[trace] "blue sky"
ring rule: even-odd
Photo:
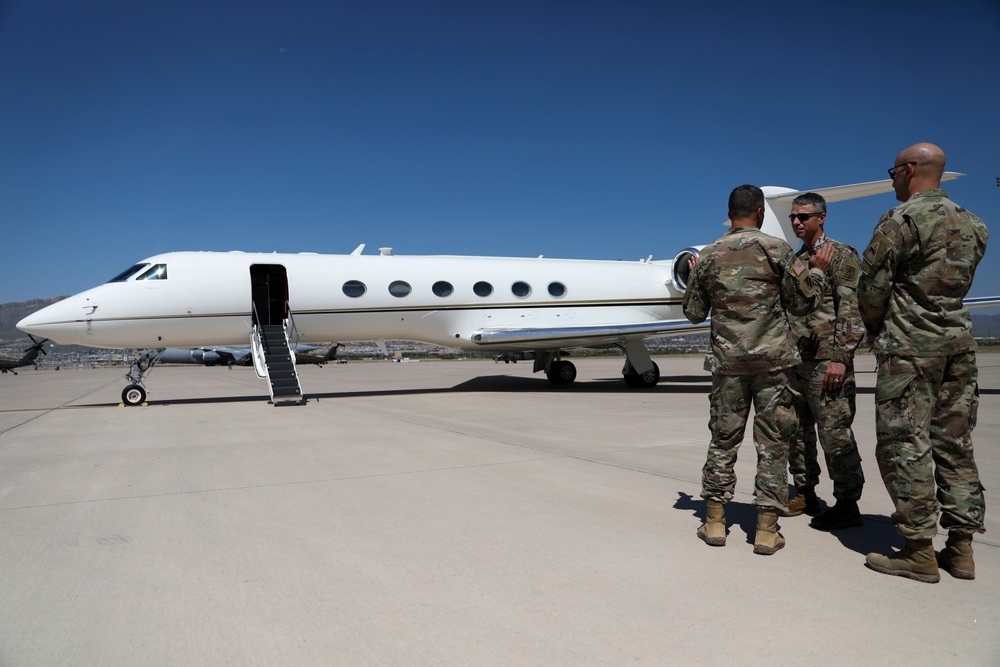
[[[742,183],[814,188],[881,179],[902,147],[929,140],[946,150],[949,169],[969,175],[946,186],[953,198],[993,225],[1000,225],[1000,85],[1000,6],[994,0],[705,3],[553,1],[172,2],[0,0],[0,217],[5,249],[0,267],[0,303],[74,293],[103,282],[141,258],[174,249],[346,253],[365,242],[369,253],[388,245],[398,254],[462,254],[620,259],[671,258],[684,246],[710,242],[722,233],[729,190]],[[879,216],[896,202],[890,194],[830,205],[829,235],[863,249]],[[1000,294],[1000,231],[979,270],[972,295]]]

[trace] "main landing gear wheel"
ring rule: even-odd
[[[660,372],[657,364],[653,361],[653,368],[645,373],[641,374],[637,373],[633,367],[629,364],[624,374],[624,379],[627,385],[632,388],[650,388],[656,386],[660,378]]]
[[[127,386],[122,393],[122,400],[125,405],[130,406],[135,406],[140,405],[146,400],[146,391],[141,386],[134,384]]]
[[[572,384],[575,380],[577,375],[577,371],[574,364],[568,361],[553,361],[546,372],[546,376],[553,385],[567,385]]]

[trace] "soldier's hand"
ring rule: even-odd
[[[697,260],[697,256],[693,255],[690,255],[688,261],[688,265],[689,271],[693,271],[695,267]]]
[[[810,268],[816,268],[826,273],[832,262],[834,251],[834,247],[832,243],[827,243],[813,253],[809,260]]]
[[[824,389],[828,392],[838,391],[842,387],[846,373],[846,365],[839,362],[830,361],[827,365],[824,381]]]

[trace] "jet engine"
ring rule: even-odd
[[[196,349],[191,351],[191,357],[194,362],[201,363],[210,366],[226,362],[225,361],[222,356],[213,350],[203,349]]]
[[[706,246],[702,245],[685,248],[676,255],[672,263],[671,278],[674,285],[682,293],[686,290],[690,273],[689,261],[692,257],[698,259],[701,250]]]

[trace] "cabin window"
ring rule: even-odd
[[[479,281],[474,284],[473,289],[475,294],[481,297],[486,297],[491,295],[493,291],[493,287],[490,283],[483,281]]]
[[[134,265],[108,281],[109,283],[118,282],[124,282],[142,270],[149,266],[148,262]]]
[[[411,286],[406,281],[394,281],[389,286],[388,291],[392,296],[400,298],[404,297],[410,294],[412,290]]]
[[[167,280],[167,264],[156,264],[148,269],[140,275],[137,279],[142,281],[151,280]]]
[[[432,290],[434,294],[440,297],[446,297],[451,295],[454,290],[452,284],[446,281],[438,281],[433,284]]]
[[[517,297],[527,297],[531,292],[531,288],[526,282],[518,281],[512,284],[511,289],[512,293]]]
[[[566,291],[565,285],[560,282],[553,282],[549,284],[548,289],[549,294],[554,297],[561,297],[565,295]]]
[[[342,288],[345,295],[352,298],[362,297],[367,291],[365,284],[360,281],[354,280],[346,281]]]

